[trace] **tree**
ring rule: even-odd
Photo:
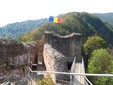
[[[89,73],[98,74],[110,74],[111,73],[112,75],[113,71],[113,56],[106,50],[108,49],[101,49],[103,48],[95,50],[91,53],[91,56],[88,62],[88,71]],[[112,85],[113,83],[113,78],[111,77],[91,77],[89,78],[94,85]]]
[[[102,38],[96,35],[92,37],[89,37],[85,44],[83,46],[84,51],[86,55],[90,55],[93,50],[101,48],[106,48],[107,46],[106,41]]]
[[[105,40],[100,37],[96,35],[92,37],[89,37],[85,44],[83,46],[84,59],[85,65],[86,70],[87,70],[88,60],[90,57],[91,52],[96,49],[102,48],[106,48],[107,46],[107,44]]]

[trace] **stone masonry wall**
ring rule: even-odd
[[[53,48],[52,47],[51,45],[47,44],[45,44],[44,47],[44,61],[46,65],[46,70],[48,71],[61,72],[67,71],[66,72],[68,71],[67,66],[66,64],[68,63],[64,61],[67,61],[65,56],[63,55]],[[52,79],[55,81],[56,81],[56,78],[60,80],[63,80],[61,79],[65,80],[69,80],[68,77],[69,79],[69,75],[63,75],[51,74]]]
[[[46,43],[50,45],[56,50],[61,53],[66,57],[67,57],[68,61],[73,61],[73,60],[75,56],[77,61],[75,62],[81,62],[81,54],[82,42],[81,38],[82,40],[82,37],[80,33],[73,33],[69,35],[65,36],[60,36],[60,35],[49,32],[46,32],[45,35],[45,43]]]
[[[81,38],[82,40],[81,34],[77,33],[73,33],[69,35],[65,36],[60,36],[60,35],[49,32],[46,32],[45,34],[45,38],[44,53],[44,60],[46,67],[47,71],[52,71],[67,72],[69,71],[67,66],[67,62],[73,62],[74,58],[75,56],[76,58],[76,62],[82,62],[81,51],[82,46],[82,42]],[[57,75],[56,78],[59,79],[65,80],[69,80],[69,75],[67,76],[66,74],[65,76]]]
[[[20,43],[12,39],[0,39],[0,83],[7,82],[15,82],[23,79],[23,77],[25,77],[28,72],[28,68],[30,64],[31,59],[30,50],[26,48],[30,48],[25,46],[24,47],[23,43]],[[16,85],[18,85],[17,83]]]

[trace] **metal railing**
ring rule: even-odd
[[[87,85],[93,85],[85,75],[84,78],[84,84]],[[82,65],[83,73],[85,73],[85,69],[84,60],[82,56]]]
[[[85,80],[89,83],[84,84],[87,85],[94,85],[91,83],[90,82],[86,77],[86,76],[90,76],[103,77],[113,77],[113,74],[94,74],[80,73],[72,73],[64,72],[60,72],[46,71],[32,71],[30,67],[29,69],[31,73],[37,73],[37,75],[42,75],[40,74],[44,75],[42,74],[49,74],[47,73],[52,74],[59,74],[70,75],[83,76],[85,77]],[[32,78],[31,78],[29,74],[29,77],[32,83],[32,85],[34,85],[33,82]]]
[[[93,85],[85,75],[84,79],[85,79],[84,85]]]

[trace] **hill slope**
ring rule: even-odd
[[[93,14],[97,16],[104,21],[109,23],[113,25],[113,13],[95,13]]]
[[[46,19],[41,19],[37,20],[28,20],[23,22],[19,22],[11,24],[9,24],[5,26],[0,28],[0,37],[5,37],[8,38],[6,37],[16,38],[21,35],[27,33],[27,32],[35,29],[48,22],[48,20]]]
[[[82,34],[84,38],[88,38],[86,37],[94,35],[96,34],[100,36],[105,39],[108,43],[112,43],[113,46],[113,31],[103,22],[97,17],[93,15],[86,13],[70,12],[72,13],[63,14],[65,15],[60,16],[62,20],[62,23],[61,24],[51,23],[45,24],[35,31],[30,32],[20,37],[20,40],[25,40],[26,38],[26,42],[27,41],[26,37],[29,36],[28,41],[29,39],[34,40],[38,40],[43,35],[45,30],[52,31],[53,31],[62,35],[66,35],[71,33],[74,32],[78,32]]]

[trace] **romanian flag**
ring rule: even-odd
[[[56,17],[50,16],[49,19],[50,22],[61,23],[61,19]]]

